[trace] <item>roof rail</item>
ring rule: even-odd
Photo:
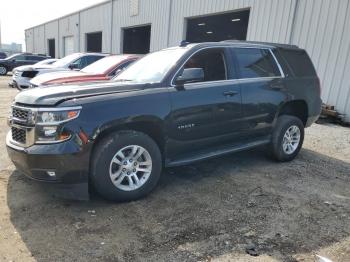
[[[179,46],[181,47],[185,47],[191,43],[185,40],[183,40],[181,41]]]
[[[279,43],[265,42],[253,41],[235,40],[225,40],[220,42],[224,42],[241,43],[246,43],[260,45],[269,45],[277,47],[286,48],[300,48],[296,45],[284,44]]]

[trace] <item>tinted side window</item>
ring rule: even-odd
[[[274,59],[269,50],[264,49],[248,48],[234,48],[233,50],[236,56],[238,66],[240,75],[240,78],[251,78],[270,77],[281,76],[279,69]]]
[[[304,50],[290,50],[282,49],[278,52],[280,52],[283,57],[284,57],[295,76],[299,77],[312,76],[316,76],[316,72],[310,58]]]
[[[26,60],[25,57],[26,56],[20,55],[17,56],[12,59],[15,59],[17,61],[22,61]]]
[[[41,61],[47,58],[39,56],[34,56],[33,55],[32,60],[37,61]]]
[[[25,60],[28,61],[41,61],[37,58],[39,57],[33,56],[25,56]]]
[[[87,56],[86,59],[86,66],[91,64],[101,59],[102,58],[104,57],[100,56]]]
[[[194,55],[188,60],[184,66],[184,68],[202,68],[204,72],[204,82],[210,81],[214,81],[225,80],[227,79],[225,58],[224,51],[220,49],[210,49],[201,51]]]

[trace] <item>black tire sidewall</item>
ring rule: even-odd
[[[283,115],[278,118],[273,134],[272,139],[272,153],[275,159],[282,162],[289,161],[293,160],[298,154],[303,144],[304,138],[304,126],[301,120],[298,118],[294,116],[287,115]],[[283,138],[285,134],[285,133],[292,125],[298,126],[298,127],[300,131],[300,139],[298,147],[292,154],[286,154],[283,149]]]
[[[160,151],[156,143],[147,135],[136,131],[122,131],[109,135],[100,141],[93,153],[91,179],[94,186],[98,193],[108,200],[117,201],[129,201],[138,199],[145,196],[153,190],[159,181],[162,167],[162,160]],[[149,178],[143,186],[136,190],[130,191],[124,191],[116,187],[112,182],[109,175],[109,171],[110,163],[114,155],[121,149],[130,145],[136,145],[141,146],[148,151],[152,159],[152,171]]]

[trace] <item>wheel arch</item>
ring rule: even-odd
[[[291,115],[297,117],[301,120],[305,127],[307,123],[308,115],[308,110],[309,112],[308,106],[305,100],[293,100],[280,104],[279,108],[275,117],[275,122],[276,122],[278,117],[282,115]]]
[[[95,132],[93,136],[94,138],[93,142],[92,153],[94,151],[94,147],[105,137],[110,134],[121,131],[136,131],[141,132],[147,135],[155,141],[159,148],[163,156],[165,149],[165,138],[164,125],[162,120],[157,117],[151,116],[143,116],[129,119],[125,119],[104,124],[98,128]]]

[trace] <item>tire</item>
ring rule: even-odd
[[[8,70],[4,65],[0,65],[0,75],[2,75],[2,76],[7,74]]]
[[[304,138],[304,126],[301,120],[295,116],[287,115],[282,115],[278,117],[277,122],[275,128],[273,132],[271,144],[271,151],[272,155],[277,161],[284,162],[290,161],[294,159],[298,154],[302,146]],[[297,139],[298,135],[297,135],[299,131],[299,140]],[[288,134],[295,134],[289,136]]]
[[[158,146],[149,136],[143,133],[134,131],[121,131],[107,136],[100,141],[94,150],[91,169],[91,181],[97,192],[106,199],[119,202],[136,200],[145,196],[151,192],[157,184],[161,175],[162,163],[162,157]],[[134,156],[131,152],[137,147]],[[145,152],[138,158],[136,156],[142,152]],[[145,173],[139,170],[147,170]],[[136,159],[132,159],[132,154]],[[123,159],[121,155],[125,156]],[[126,161],[128,164],[124,165]],[[137,177],[137,184],[135,174]]]

